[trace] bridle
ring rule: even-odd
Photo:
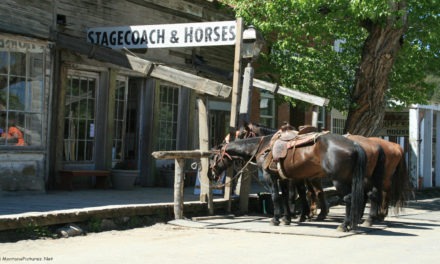
[[[242,157],[238,156],[232,156],[226,152],[226,150],[228,143],[226,143],[219,151],[219,153],[215,155],[214,163],[209,168],[217,174],[217,170],[214,168],[218,165],[219,159],[223,162],[225,155],[229,160],[234,161],[234,159],[242,159]],[[240,170],[233,176],[231,180],[232,180],[239,177],[247,166],[248,166],[259,152],[261,146],[263,141],[264,137],[261,137],[261,138],[258,145],[256,150],[250,158]],[[219,155],[218,159],[217,155]]]

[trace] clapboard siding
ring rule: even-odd
[[[38,38],[47,39],[52,21],[52,10],[53,8],[51,0],[29,1],[22,1],[2,0],[0,3],[0,30],[6,32],[17,33],[29,36],[33,36]]]
[[[37,1],[31,0],[1,0],[0,5],[0,31],[9,32],[42,39],[50,39],[51,28],[85,41],[87,29],[91,27],[98,27],[132,25],[164,24],[177,23],[188,23],[204,21],[214,21],[235,20],[232,12],[221,9],[217,3],[203,0],[182,1],[172,0],[80,0],[41,0]],[[191,57],[192,52],[202,56],[209,66],[232,71],[234,52],[234,46],[183,48],[171,49],[151,49],[145,54],[138,55],[149,60],[175,65],[180,68],[185,66],[191,68],[191,65],[185,65]],[[57,14],[66,16],[66,25],[57,27],[55,22]]]

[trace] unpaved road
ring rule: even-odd
[[[184,264],[207,263],[211,264],[220,263],[327,263],[438,263],[440,256],[440,210],[429,205],[439,204],[440,200],[425,201],[428,206],[410,210],[405,217],[387,217],[388,227],[382,230],[340,238],[335,238],[301,235],[249,232],[241,230],[203,229],[180,227],[167,224],[158,224],[148,227],[122,231],[111,231],[64,239],[26,240],[13,243],[0,243],[0,262],[5,263],[110,263],[162,263]]]

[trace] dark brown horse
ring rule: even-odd
[[[362,213],[364,196],[363,189],[363,181],[365,173],[366,159],[364,150],[357,144],[340,135],[332,134],[326,134],[324,135],[316,136],[314,142],[300,147],[290,148],[286,149],[286,155],[278,160],[278,166],[284,176],[297,182],[312,179],[327,177],[331,179],[335,187],[346,203],[346,214],[343,222],[337,229],[345,231],[356,228],[360,220]],[[277,178],[279,173],[275,174],[264,165],[269,155],[267,150],[272,151],[270,147],[270,142],[271,136],[257,137],[235,141],[225,145],[220,152],[212,157],[211,168],[213,175],[218,177],[231,163],[232,160],[241,158],[246,160],[255,158],[259,167],[263,169],[263,174],[269,178]],[[279,222],[280,215],[275,210],[273,221],[275,223]],[[276,194],[272,193],[274,207],[279,202],[275,198]]]

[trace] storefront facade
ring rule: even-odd
[[[219,8],[216,4],[208,1],[175,1],[171,3],[122,1],[43,1],[22,1],[18,3],[0,3],[0,96],[0,128],[4,134],[0,141],[0,193],[6,195],[16,192],[42,192],[58,188],[61,180],[58,173],[62,169],[110,170],[118,163],[139,171],[138,184],[145,186],[157,186],[157,168],[161,166],[149,155],[153,150],[195,149],[197,140],[195,113],[196,92],[177,82],[159,78],[125,67],[119,58],[124,58],[124,52],[138,58],[153,62],[157,65],[166,65],[182,72],[210,80],[229,82],[233,58],[233,47],[215,47],[118,51],[118,58],[110,50],[90,48],[87,53],[80,49],[92,46],[87,41],[86,29],[92,27],[149,24],[163,24],[234,20],[232,13]],[[17,145],[18,138],[8,133],[13,125],[23,134],[21,140],[24,144]],[[72,43],[63,46],[60,36],[70,38]]]

